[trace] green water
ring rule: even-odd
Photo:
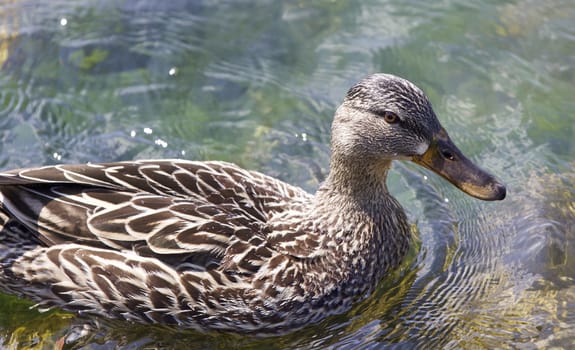
[[[69,347],[96,349],[121,348],[373,348],[571,348],[575,346],[575,24],[575,1],[485,1],[474,5],[467,1],[450,0],[434,3],[427,1],[224,1],[0,0],[0,168],[5,169],[60,163],[111,161],[150,158],[221,159],[263,172],[313,191],[328,169],[330,120],[350,85],[372,72],[389,72],[412,80],[428,94],[440,119],[456,143],[470,157],[508,184],[508,197],[504,202],[486,203],[469,198],[433,174],[409,164],[397,163],[388,185],[406,209],[420,241],[401,269],[384,281],[373,296],[346,314],[290,335],[268,339],[208,334],[82,317],[56,311],[40,314],[30,303],[11,296],[0,296],[0,345],[10,348],[53,348],[65,336],[73,340]],[[74,341],[72,335],[88,321],[97,322],[96,329]]]

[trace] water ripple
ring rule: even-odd
[[[283,179],[313,191],[325,177],[329,164],[329,131],[332,114],[351,84],[370,72],[385,71],[412,78],[428,93],[444,126],[469,158],[496,173],[508,186],[508,198],[500,203],[482,203],[467,197],[433,174],[406,164],[395,164],[387,185],[407,210],[416,238],[406,263],[382,282],[373,296],[346,314],[285,337],[263,340],[233,336],[200,334],[104,321],[100,332],[84,342],[110,348],[158,346],[204,348],[224,347],[279,348],[538,348],[572,347],[575,297],[575,212],[573,168],[573,115],[574,39],[572,1],[556,0],[544,2],[521,0],[510,3],[471,3],[463,0],[362,3],[321,1],[311,3],[262,1],[256,5],[248,1],[110,1],[25,0],[0,3],[0,166],[9,168],[53,163],[172,157],[229,160]],[[39,323],[53,327],[47,338],[55,340],[71,326],[68,315],[45,316],[7,309],[17,302],[1,302],[6,313],[29,318],[13,325],[35,331]],[[18,337],[15,330],[1,326],[0,341]]]

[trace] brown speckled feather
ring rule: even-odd
[[[0,290],[35,299],[40,307],[60,307],[73,312],[94,314],[140,322],[173,324],[200,330],[220,330],[264,335],[284,333],[350,309],[353,303],[369,295],[386,273],[400,262],[410,243],[410,232],[403,209],[387,190],[385,181],[392,159],[415,159],[430,168],[434,163],[424,155],[442,130],[424,93],[405,79],[378,73],[365,79],[352,88],[337,112],[332,127],[332,152],[329,176],[313,196],[300,189],[257,172],[244,170],[230,163],[174,160],[151,160],[102,164],[60,165],[0,172]],[[492,178],[483,176],[479,185],[466,180],[459,188],[484,198],[501,199],[505,189]]]
[[[39,239],[48,244],[62,243],[70,239],[81,239],[93,246],[131,249],[145,244],[156,254],[184,254],[203,251],[221,256],[232,240],[261,233],[262,225],[272,215],[291,201],[309,199],[310,195],[302,190],[258,173],[249,172],[225,162],[147,161],[108,164],[64,165],[9,172],[0,175],[0,185],[20,185],[3,187],[3,204],[15,217],[29,228],[40,233]]]

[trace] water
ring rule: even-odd
[[[575,346],[575,175],[573,155],[575,150],[575,4],[571,1],[490,1],[475,5],[456,0],[431,4],[426,1],[309,2],[247,1],[108,1],[0,0],[0,165],[2,169],[60,163],[110,161],[144,158],[222,159],[270,174],[313,191],[326,174],[329,157],[329,131],[332,114],[350,85],[369,73],[381,71],[401,75],[417,83],[429,95],[441,121],[460,148],[483,167],[498,175],[508,186],[508,199],[499,203],[484,203],[465,196],[435,175],[410,164],[398,163],[389,180],[390,189],[406,207],[418,239],[402,267],[382,283],[374,295],[348,313],[287,336],[266,339],[198,333],[97,319],[98,327],[70,345],[89,349],[166,347],[171,348],[495,348],[570,348]],[[29,302],[5,295],[0,297],[0,344],[14,348],[52,348],[66,335],[80,333],[87,320],[59,311],[40,313]]]

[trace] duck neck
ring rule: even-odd
[[[386,180],[388,172],[391,166],[391,160],[377,161],[372,162],[363,160],[340,158],[333,156],[331,162],[330,171],[329,175],[320,190],[325,189],[334,193],[340,194],[354,202],[360,203],[364,202],[373,203],[377,201],[380,196],[390,196],[386,184]]]
[[[409,229],[404,211],[398,202],[389,194],[385,182],[391,161],[387,161],[370,167],[363,164],[333,164],[329,177],[317,192],[314,211],[322,218],[316,218],[325,225],[322,231],[325,235],[324,245],[327,252],[326,257],[327,263],[337,264],[337,279],[347,279],[352,293],[363,292],[366,288],[372,289],[390,269],[397,266],[407,251],[410,239]]]

